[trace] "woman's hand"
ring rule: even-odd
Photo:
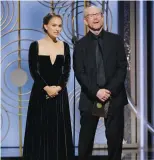
[[[60,86],[56,86],[58,92],[60,92],[62,89]]]
[[[58,95],[58,90],[56,86],[48,86],[44,87],[44,89],[50,97],[54,97]]]
[[[50,86],[52,89],[53,91],[54,89],[55,93],[56,94],[50,95],[50,97],[54,97],[58,95],[58,92],[60,92],[62,88],[59,86]]]

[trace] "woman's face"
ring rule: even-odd
[[[58,37],[62,29],[62,22],[61,18],[57,17],[55,17],[51,18],[51,19],[47,25],[44,25],[44,26],[47,31],[47,32],[51,37],[56,38]]]

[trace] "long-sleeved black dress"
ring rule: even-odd
[[[27,116],[27,120],[25,134],[23,153],[24,160],[70,160],[74,159],[74,155],[73,148],[71,126],[69,109],[68,96],[66,85],[69,76],[70,70],[70,53],[68,44],[64,42],[64,55],[57,55],[55,62],[52,64],[49,56],[42,55],[38,55],[38,42],[36,41],[31,43],[29,51],[29,66],[31,75],[34,80],[34,82],[31,93],[28,110]],[[51,85],[61,86],[62,90],[58,93],[60,94],[54,98],[50,98],[46,99],[47,94],[43,89],[46,85],[53,86]]]

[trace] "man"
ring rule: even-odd
[[[89,29],[88,34],[78,41],[75,47],[73,57],[73,66],[76,77],[78,81],[81,86],[81,91],[79,107],[81,116],[80,122],[81,126],[79,138],[79,160],[87,160],[88,156],[92,154],[93,144],[96,129],[98,123],[99,117],[92,114],[92,111],[94,103],[97,99],[103,103],[109,100],[110,105],[107,111],[107,116],[103,119],[105,120],[106,134],[108,149],[108,160],[121,160],[122,145],[124,130],[124,106],[128,103],[125,90],[124,83],[126,75],[127,69],[127,62],[125,53],[124,48],[124,44],[122,38],[118,35],[112,33],[106,32],[103,28],[103,15],[101,9],[94,6],[92,6],[85,9],[84,20]],[[98,82],[99,78],[102,80]]]

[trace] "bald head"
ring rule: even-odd
[[[98,12],[102,13],[102,9],[98,7],[94,6],[89,6],[91,7],[86,7],[84,11],[84,16],[85,18],[88,14],[92,14]]]

